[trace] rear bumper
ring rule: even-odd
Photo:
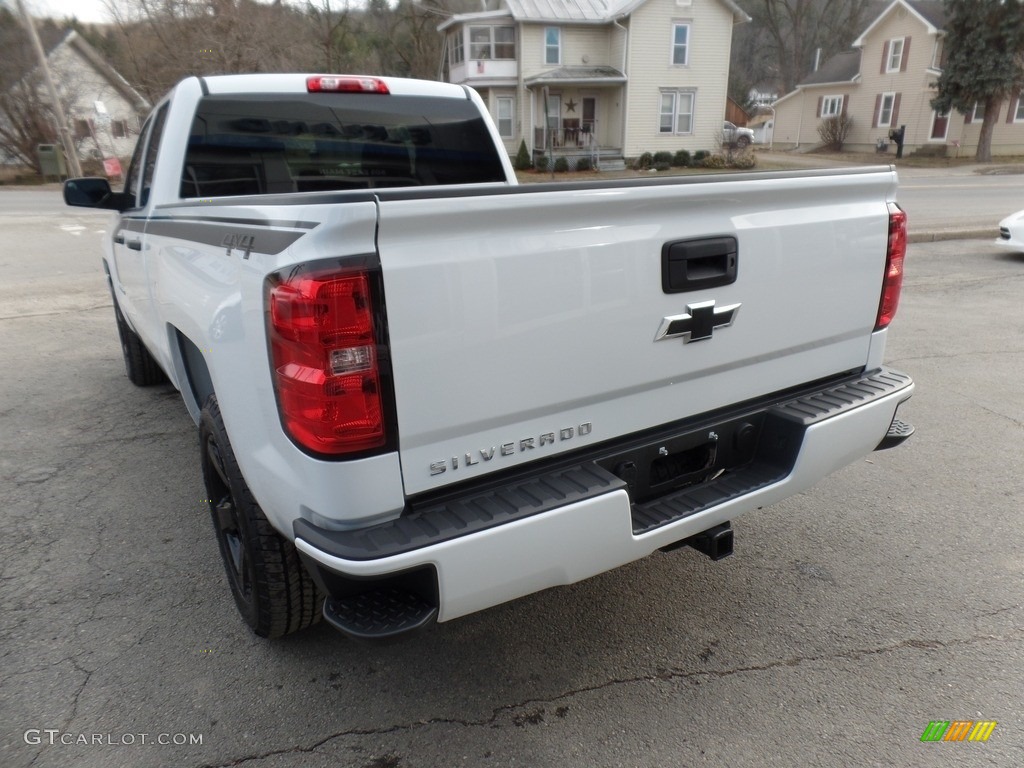
[[[295,523],[296,545],[308,567],[333,600],[345,601],[365,589],[394,582],[414,590],[423,602],[435,609],[428,618],[446,621],[550,587],[573,583],[641,558],[729,520],[742,513],[772,503],[809,488],[825,476],[880,447],[890,447],[906,430],[891,431],[898,407],[914,392],[910,377],[886,368],[794,397],[690,427],[681,435],[654,434],[594,457],[433,501],[397,520],[360,531],[324,531],[301,519]],[[749,459],[716,477],[702,476],[698,482],[643,500],[631,473],[621,468],[665,445],[691,446],[706,435],[730,435],[733,442],[740,440],[750,422],[757,423],[758,437]],[[704,448],[700,446],[679,453],[689,455]]]

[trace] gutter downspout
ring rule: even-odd
[[[525,94],[529,94],[528,104],[529,102],[529,130],[525,137],[529,138],[528,147],[532,163],[535,147],[535,130],[536,108],[536,95],[532,88],[524,87]]]
[[[800,88],[801,94],[801,106],[799,111],[798,132],[794,149],[799,149],[801,145],[802,126],[805,108],[806,91]]]
[[[629,73],[627,67],[628,66],[630,38],[628,29],[621,24],[618,18],[612,20],[613,25],[623,32],[624,39],[622,69],[623,74],[626,76],[626,82],[623,86],[622,91],[622,113],[620,131],[620,150],[625,160],[626,131],[628,126],[629,104]]]

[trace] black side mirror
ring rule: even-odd
[[[125,193],[113,193],[107,179],[98,177],[68,179],[63,185],[63,195],[66,205],[124,211],[127,207]]]

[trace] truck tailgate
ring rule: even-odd
[[[888,202],[895,199],[896,177],[892,170],[875,168],[852,171],[693,177],[680,183],[544,185],[460,193],[380,193],[378,243],[384,277],[405,491],[411,495],[752,399],[865,366],[886,262]],[[714,251],[736,239],[735,281],[698,279],[719,269],[721,260],[700,261],[704,239]],[[668,254],[693,254],[694,287],[673,282],[678,292],[667,293],[663,284]]]

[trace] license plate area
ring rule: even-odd
[[[624,481],[634,504],[646,502],[691,486],[696,486],[748,465],[754,460],[765,419],[763,412],[744,417],[717,423],[681,434],[637,445],[597,461],[599,465]]]

